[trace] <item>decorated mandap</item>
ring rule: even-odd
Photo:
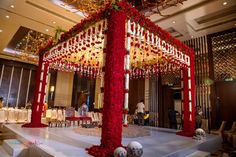
[[[101,157],[112,156],[114,149],[122,145],[122,114],[127,113],[128,105],[129,79],[134,79],[155,77],[160,74],[172,71],[181,71],[183,95],[184,113],[184,126],[182,131],[176,134],[187,136],[193,136],[195,128],[195,124],[194,79],[194,51],[167,33],[140,13],[127,2],[121,1],[107,4],[105,8],[83,20],[61,36],[60,41],[54,44],[51,40],[44,48],[40,49],[36,84],[35,89],[31,123],[23,125],[23,127],[46,127],[41,122],[41,115],[46,91],[47,77],[49,68],[53,68],[70,72],[76,72],[83,77],[104,79],[104,99],[101,144],[87,149],[89,154]],[[127,117],[126,115],[124,125],[127,126]]]

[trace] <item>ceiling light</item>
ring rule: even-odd
[[[227,5],[227,2],[223,2],[223,5]]]
[[[9,19],[11,17],[7,15],[5,17]]]
[[[194,38],[194,36],[191,36],[191,38]]]
[[[1,30],[0,28],[0,33],[3,32],[2,28]]]
[[[13,8],[16,6],[12,5],[9,7]]]
[[[55,20],[54,22],[53,20],[53,24],[56,24]]]
[[[173,24],[177,23],[175,22],[177,21],[172,21]]]
[[[44,30],[47,32],[50,30],[48,29]]]

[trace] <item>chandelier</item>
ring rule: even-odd
[[[188,1],[186,0],[131,0],[131,2],[135,7],[141,11],[147,16],[151,16],[153,14],[159,14],[161,16],[170,16],[168,15],[164,15],[160,12],[163,10],[173,6],[177,6],[179,4],[183,4],[184,1]]]
[[[98,11],[105,6],[115,0],[63,0],[66,4],[74,6],[76,8],[82,12],[89,14],[92,14]]]
[[[16,43],[15,50],[15,51],[19,53],[17,53],[18,57],[22,59],[22,60],[29,61],[35,63],[37,63],[38,57],[38,50],[42,45],[46,44],[50,37],[50,36],[33,30],[27,29],[28,30],[23,37],[24,38],[18,39],[20,40]]]

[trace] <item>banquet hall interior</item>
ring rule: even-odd
[[[0,0],[0,157],[73,157],[77,156],[84,157],[94,156],[99,157],[140,157],[181,157],[185,156],[192,157],[225,157],[236,156],[236,0],[85,0]]]

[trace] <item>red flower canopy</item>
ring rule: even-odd
[[[31,123],[23,126],[28,127],[41,127],[41,114],[45,92],[46,78],[48,71],[48,67],[69,71],[75,71],[85,77],[99,77],[105,73],[104,80],[104,94],[103,117],[102,134],[101,145],[89,148],[88,152],[93,155],[99,157],[107,157],[112,156],[114,149],[121,146],[122,134],[122,122],[123,102],[125,105],[124,109],[128,109],[129,78],[140,78],[156,76],[158,73],[178,70],[182,70],[183,85],[184,123],[183,131],[178,134],[186,136],[192,136],[194,132],[194,126],[195,122],[194,115],[194,108],[195,104],[194,97],[194,52],[188,47],[178,40],[173,38],[169,33],[161,29],[140,13],[127,2],[123,1],[117,3],[108,5],[98,13],[94,14],[83,20],[61,36],[60,42],[56,43],[49,42],[45,47],[40,50],[40,57],[37,75],[37,80],[35,89],[32,119]]]

